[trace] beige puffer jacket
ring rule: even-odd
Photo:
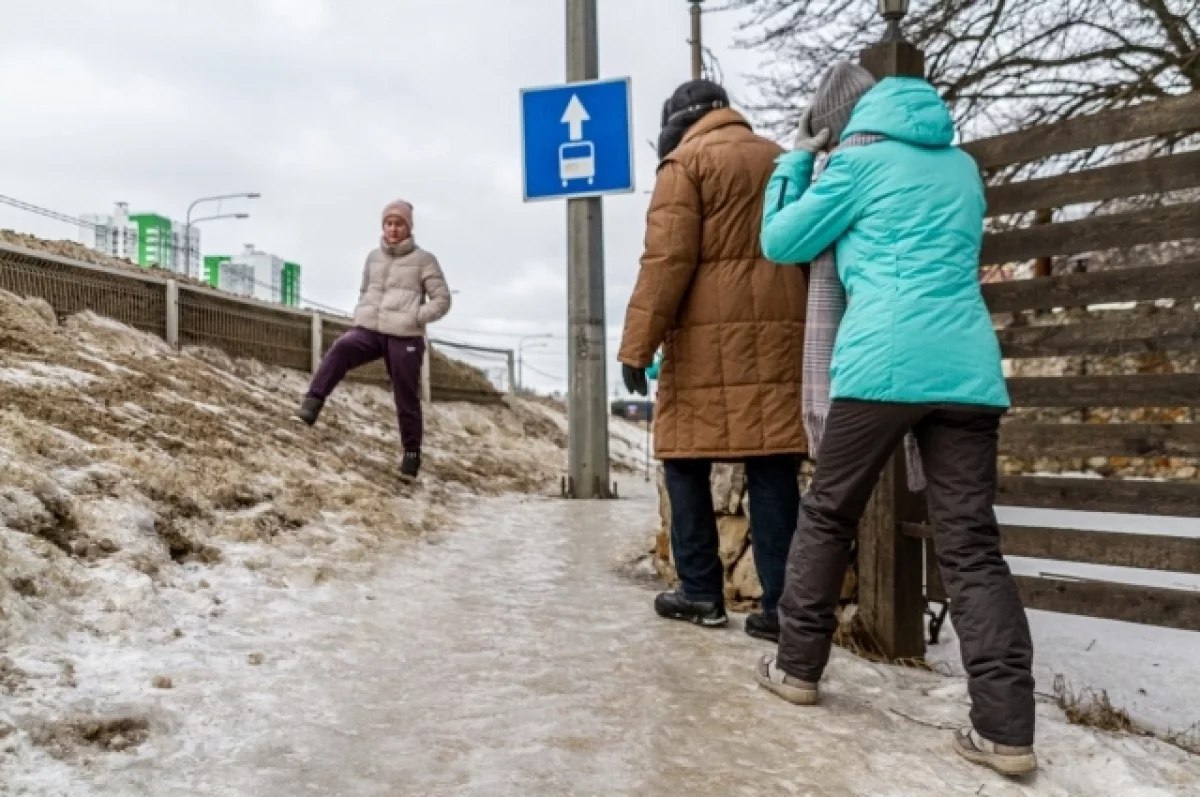
[[[439,263],[432,254],[418,247],[411,238],[395,246],[384,243],[368,255],[364,269],[359,301],[354,313],[354,325],[396,337],[424,337],[426,325],[444,317],[451,308],[451,295]]]

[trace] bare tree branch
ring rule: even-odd
[[[910,39],[925,51],[929,79],[946,96],[966,137],[978,137],[1033,123],[1044,123],[1200,88],[1200,1],[1187,0],[916,0],[904,26]],[[873,4],[864,0],[726,0],[727,6],[748,12],[739,43],[766,55],[765,68],[751,79],[756,95],[751,107],[766,125],[781,133],[793,123],[822,73],[836,60],[854,58],[881,35],[883,27]]]

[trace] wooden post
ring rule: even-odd
[[[907,41],[895,40],[881,42],[864,50],[860,57],[860,63],[878,79],[895,76],[914,77],[924,77],[925,73],[924,55],[921,50]]]
[[[313,311],[312,316],[312,320],[310,350],[310,371],[315,374],[318,370],[323,356],[324,341],[323,326],[323,319],[319,311]]]
[[[885,468],[861,523],[857,561],[858,572],[859,614],[862,629],[881,654],[892,659],[918,659],[924,656],[924,639],[923,554],[921,541],[904,536],[899,531],[899,523],[914,521],[922,516],[921,497],[908,492],[903,457],[897,453]]]
[[[179,289],[178,282],[173,279],[168,279],[166,284],[165,293],[165,341],[174,348],[179,348]]]
[[[515,395],[518,391],[516,379],[515,357],[513,350],[507,351],[507,366],[508,392]]]
[[[921,542],[901,535],[899,523],[923,519],[923,500],[908,491],[903,454],[895,453],[886,466],[860,525],[857,567],[860,627],[881,654],[892,659],[920,659],[925,653],[923,578],[923,552]],[[860,61],[877,79],[893,76],[924,77],[924,55],[920,49],[900,38],[881,42],[863,51]]]

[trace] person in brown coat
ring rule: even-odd
[[[797,465],[807,446],[801,415],[801,372],[806,300],[806,268],[773,264],[762,255],[759,238],[764,192],[782,148],[755,134],[743,116],[730,108],[725,90],[710,81],[698,80],[683,84],[664,105],[659,150],[661,162],[648,214],[644,254],[637,283],[628,307],[619,358],[629,392],[646,395],[645,370],[661,345],[663,352],[654,427],[656,457],[662,460],[671,509],[671,543],[681,588],[658,596],[654,606],[660,616],[710,626],[725,625],[723,570],[709,480],[712,461],[742,461],[746,464],[754,559],[763,588],[762,613],[747,618],[746,633],[771,640],[778,638],[777,604],[782,590],[786,560],[799,509]]]

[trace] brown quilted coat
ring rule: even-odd
[[[807,268],[774,264],[763,257],[759,242],[764,192],[781,148],[755,134],[742,116],[729,108],[708,113],[690,129],[678,148],[661,163],[648,214],[645,247],[638,280],[628,307],[619,360],[633,367],[648,366],[660,344],[664,353],[655,412],[655,453],[659,459],[686,458],[737,459],[749,456],[806,452],[806,440],[801,417],[801,379]]]

